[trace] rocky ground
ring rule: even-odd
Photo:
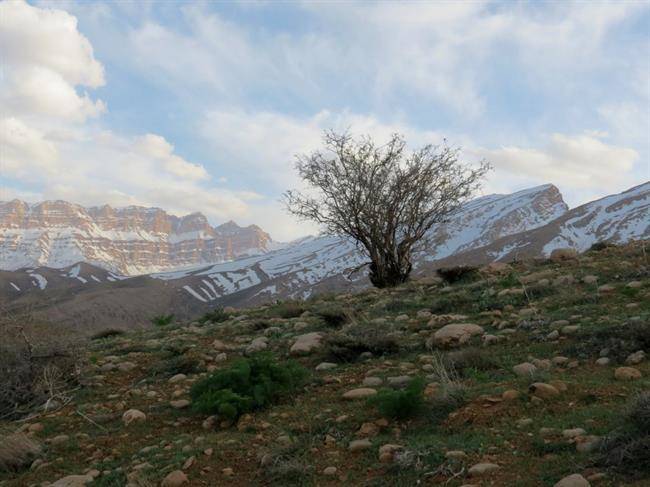
[[[221,323],[185,323],[93,340],[88,346],[81,382],[69,395],[51,402],[49,410],[2,426],[13,431],[20,429],[43,446],[22,471],[0,473],[0,486],[70,486],[373,485],[620,486],[650,486],[647,449],[644,463],[616,467],[602,462],[602,442],[623,420],[629,400],[650,387],[650,262],[643,243],[575,254],[557,252],[552,260],[491,265],[450,285],[437,277],[420,280],[392,290],[373,290],[353,295],[323,296],[306,302],[288,303],[237,311]],[[207,373],[228,367],[236,358],[265,350],[283,360],[292,356],[311,372],[306,387],[270,408],[243,416],[234,424],[193,412],[189,391],[192,384]],[[425,377],[424,408],[413,418],[400,421],[383,417],[366,400],[383,388],[402,388],[417,376]]]

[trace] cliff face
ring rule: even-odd
[[[0,268],[10,270],[26,267],[45,266],[59,268],[83,261],[126,275],[139,274],[198,264],[221,262],[266,251],[270,236],[257,226],[241,227],[233,222],[214,228],[201,213],[196,213],[181,217],[170,215],[161,209],[140,207],[113,208],[109,206],[86,208],[63,201],[48,201],[32,205],[18,200],[0,203]]]

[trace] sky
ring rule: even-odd
[[[223,2],[157,1],[42,1],[5,0],[0,3],[0,200],[22,199],[31,202],[61,199],[84,205],[153,205],[179,215],[200,211],[215,225],[231,219],[245,225],[255,223],[283,242],[318,230],[287,215],[280,198],[284,190],[302,187],[294,169],[295,156],[320,148],[323,130],[332,129],[385,141],[394,132],[402,133],[412,148],[445,140],[462,149],[461,159],[471,165],[484,158],[494,166],[480,194],[506,193],[546,183],[556,184],[570,207],[650,181],[650,1],[469,1],[465,2],[241,1]]]

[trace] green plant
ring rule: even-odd
[[[479,274],[479,268],[472,266],[456,266],[454,267],[437,269],[437,274],[448,284],[453,284],[461,282],[468,282],[475,279]]]
[[[197,320],[203,324],[207,323],[208,321],[214,323],[220,323],[225,321],[230,318],[230,314],[226,313],[223,307],[218,307],[214,309],[205,313],[202,317]]]
[[[169,314],[167,315],[161,315],[155,316],[150,319],[151,322],[156,326],[162,327],[170,325],[174,320],[175,316],[173,314]]]
[[[604,241],[598,241],[591,245],[591,247],[587,250],[593,252],[598,252],[609,248],[616,247],[616,245],[610,242]]]
[[[276,305],[269,309],[269,315],[272,317],[277,317],[285,319],[295,318],[300,316],[305,311],[305,307],[302,304],[290,301],[286,302],[278,302]]]
[[[412,379],[404,390],[381,389],[378,394],[368,399],[368,404],[377,407],[382,416],[397,419],[406,419],[414,416],[422,411],[424,402],[423,393],[425,385],[424,378],[418,377]]]
[[[90,340],[97,340],[115,337],[115,336],[119,336],[125,334],[125,330],[115,329],[105,329],[91,335]]]
[[[199,365],[198,360],[182,355],[176,355],[168,359],[156,363],[151,366],[151,375],[155,376],[168,377],[178,374],[189,374],[197,372]]]
[[[218,370],[195,384],[190,391],[194,409],[198,412],[209,414],[217,414],[226,418],[232,420],[247,412],[264,408],[298,389],[303,383],[307,375],[307,371],[294,361],[279,362],[269,353],[260,353],[247,358],[240,359],[224,370]]]
[[[389,355],[399,353],[399,347],[398,342],[394,338],[383,335],[375,334],[369,334],[365,336],[357,336],[343,333],[331,335],[326,340],[326,346],[329,357],[333,360],[339,362],[353,362],[359,359],[362,353],[369,352],[376,356]]]

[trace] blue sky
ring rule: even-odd
[[[0,46],[3,62],[1,108],[0,199],[65,199],[85,205],[153,204],[179,214],[202,210],[215,224],[232,218],[244,224],[257,223],[281,241],[315,230],[286,216],[278,200],[283,191],[299,185],[292,168],[294,154],[317,149],[323,129],[345,129],[383,139],[393,132],[403,132],[413,147],[444,139],[463,148],[463,158],[470,163],[486,157],[495,167],[482,193],[507,192],[549,182],[558,186],[571,206],[650,180],[650,1],[586,2],[98,2],[6,0],[0,3]]]

